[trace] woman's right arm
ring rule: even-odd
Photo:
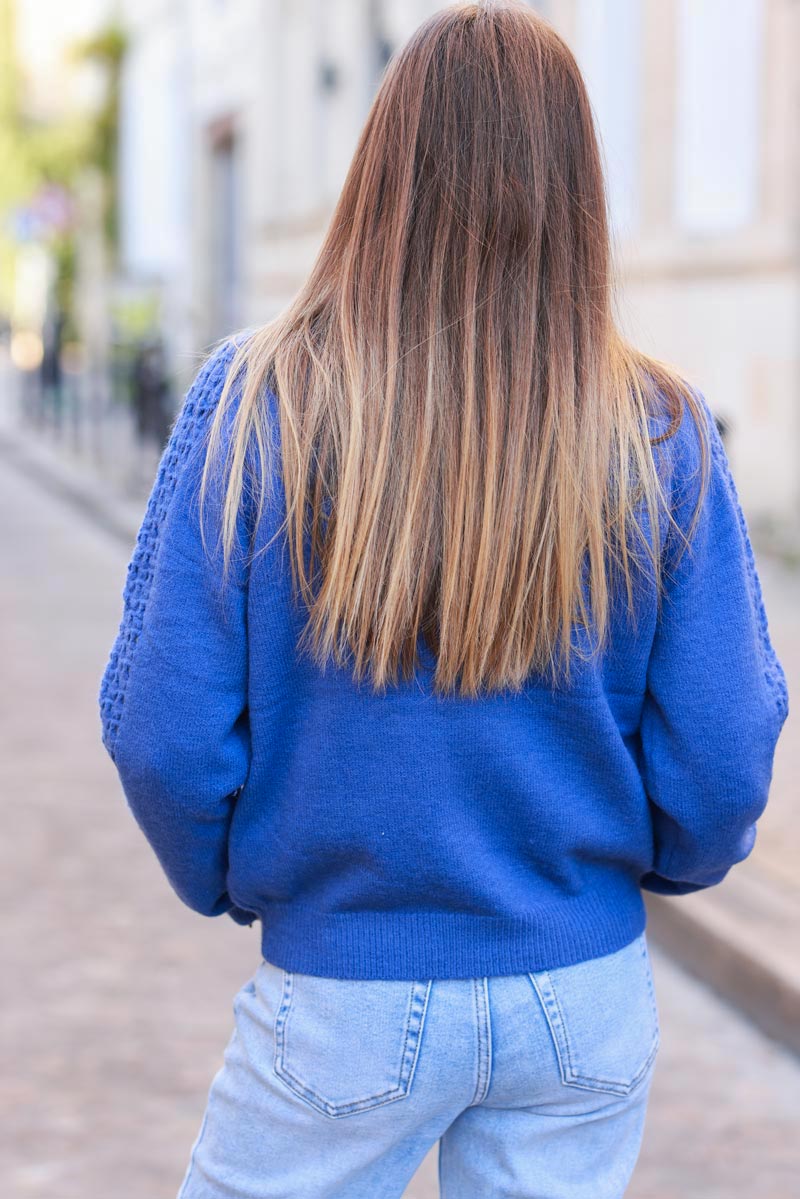
[[[772,645],[751,543],[724,446],[706,400],[700,395],[711,447],[709,486],[691,544],[675,562],[673,529],[666,539],[667,589],[648,667],[647,686],[640,728],[642,776],[651,806],[655,846],[654,868],[639,880],[644,889],[667,894],[682,894],[719,884],[733,865],[749,856],[756,838],[756,824],[768,800],[776,744],[789,710],[786,677]],[[675,447],[673,510],[680,527],[686,531],[699,491],[700,442],[691,417],[684,416]]]

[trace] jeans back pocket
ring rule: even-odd
[[[418,1058],[432,981],[344,980],[313,976],[282,969],[282,996],[275,1016],[275,1072],[291,1090],[326,1116],[343,1117],[399,1100],[409,1095]]]
[[[572,965],[529,973],[529,978],[537,994],[550,1028],[564,1085],[621,1095],[629,1094],[646,1075],[657,1054],[660,1037],[660,1028],[647,941],[644,933],[616,952]]]

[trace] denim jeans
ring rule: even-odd
[[[339,980],[289,972],[264,960],[234,999],[235,1026],[220,1069],[211,1084],[205,1116],[177,1199],[398,1199],[429,1150],[438,1142],[441,1199],[617,1199],[624,1194],[638,1156],[660,1032],[648,946],[644,932],[619,951],[574,965],[519,974],[467,979],[389,981]]]

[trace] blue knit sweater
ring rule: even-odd
[[[619,609],[607,654],[581,670],[568,692],[533,679],[524,691],[476,699],[437,698],[430,685],[432,658],[421,640],[417,677],[379,697],[332,664],[323,673],[294,649],[305,615],[292,604],[289,561],[283,534],[269,543],[283,516],[281,485],[254,535],[255,561],[239,554],[230,588],[220,590],[211,498],[210,554],[200,545],[197,498],[204,440],[235,347],[229,341],[202,366],[182,405],[160,463],[126,577],[121,624],[102,679],[99,697],[103,743],[116,765],[128,804],[179,898],[199,913],[261,923],[262,955],[285,969],[338,978],[419,979],[507,974],[563,965],[616,951],[637,936],[647,923],[642,889],[677,895],[713,886],[750,853],[768,796],[776,741],[788,713],[786,678],[771,644],[749,537],[722,443],[703,397],[713,448],[710,487],[691,549],[678,561],[673,533],[661,545],[671,575],[666,606],[658,619],[654,594],[642,587],[636,629]],[[688,525],[699,458],[697,432],[687,413],[676,435],[660,445],[678,520]],[[246,503],[239,516],[242,547],[254,531]],[[266,396],[277,435],[275,396]]]

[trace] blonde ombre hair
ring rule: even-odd
[[[389,63],[364,127],[320,251],[305,284],[281,315],[246,336],[235,353],[211,428],[200,494],[205,495],[211,461],[220,454],[222,422],[237,385],[239,396],[227,458],[228,477],[221,528],[227,572],[251,446],[257,450],[261,482],[259,519],[272,466],[265,388],[277,397],[286,530],[294,588],[309,610],[301,642],[321,666],[331,657],[379,689],[416,669],[420,633],[436,657],[434,689],[468,696],[522,687],[532,672],[570,682],[574,629],[594,630],[596,652],[606,644],[612,599],[610,566],[616,567],[634,611],[634,575],[648,565],[662,597],[658,523],[669,507],[651,445],[675,432],[687,404],[701,436],[704,493],[709,453],[699,401],[675,369],[633,348],[615,327],[605,184],[589,99],[573,54],[549,24],[524,4],[511,2],[449,6],[425,21]],[[649,419],[667,413],[671,427],[660,438],[650,437]]]

